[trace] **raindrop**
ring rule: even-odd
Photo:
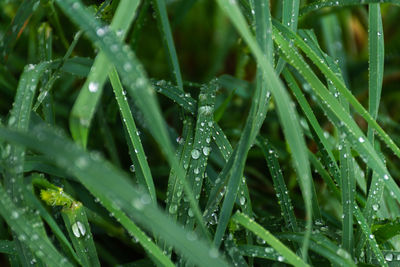
[[[365,141],[366,140],[362,137],[359,137],[358,140],[360,143],[364,143]]]
[[[86,231],[86,229],[84,225],[79,221],[75,222],[72,226],[72,231],[75,236],[79,238],[80,237],[85,235]]]
[[[19,217],[19,213],[16,211],[12,211],[12,215],[10,216],[14,219],[17,219]]]
[[[279,262],[283,262],[285,260],[283,256],[278,256],[278,258],[277,258]]]
[[[135,172],[135,167],[133,163],[131,166],[130,164],[130,168],[129,168],[131,172]]]
[[[389,177],[386,173],[384,176],[384,180],[389,180]]]
[[[385,255],[385,260],[390,261],[394,260],[393,259],[393,254],[391,253],[389,253]]]
[[[209,147],[203,147],[203,153],[206,157],[207,156],[210,154],[211,148]]]
[[[90,82],[88,87],[90,92],[94,92],[93,93],[98,91],[99,84],[96,82]]]
[[[240,204],[243,205],[245,204],[246,200],[247,199],[243,196],[241,196],[239,200]]]
[[[379,209],[379,205],[377,204],[373,204],[375,205],[372,205],[373,210],[376,211]]]
[[[175,214],[177,211],[177,205],[176,204],[172,204],[169,208],[169,213],[171,214]]]
[[[193,159],[198,159],[200,157],[200,153],[197,149],[193,149],[191,152],[191,155]]]
[[[179,144],[182,144],[184,140],[181,136],[179,136],[176,138],[176,142]]]
[[[194,174],[199,174],[199,169],[197,168],[194,169]]]

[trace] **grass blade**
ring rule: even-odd
[[[149,231],[153,231],[184,256],[194,263],[200,266],[227,266],[227,263],[217,256],[215,249],[211,249],[204,241],[200,240],[194,241],[187,238],[188,232],[183,230],[180,226],[171,221],[166,215],[151,203],[151,199],[148,194],[133,187],[128,180],[127,175],[116,169],[97,155],[91,155],[83,151],[83,149],[60,135],[51,132],[45,125],[34,127],[29,135],[14,131],[9,130],[3,127],[0,128],[0,139],[16,142],[29,147],[44,154],[49,157],[56,159],[56,164],[75,176],[93,195],[99,199],[103,206],[113,213],[115,217],[119,219],[121,224],[134,234],[138,231],[132,228],[132,222],[126,215],[133,218]],[[154,246],[145,248],[167,266],[173,266],[170,261],[152,241],[146,244]],[[142,237],[148,241],[148,237]]]
[[[221,7],[231,19],[232,23],[234,24],[248,44],[254,55],[260,67],[263,71],[263,75],[269,79],[269,87],[274,97],[277,104],[279,117],[288,143],[291,148],[295,169],[298,175],[300,187],[302,191],[306,209],[307,223],[307,229],[308,235],[305,235],[303,247],[304,255],[302,256],[307,257],[308,240],[311,229],[312,208],[311,195],[311,177],[308,159],[304,140],[298,121],[296,113],[292,106],[289,98],[282,84],[276,75],[270,63],[265,58],[262,51],[256,43],[251,34],[247,26],[243,17],[234,1],[229,1],[219,0],[218,2]]]
[[[96,58],[89,74],[81,90],[79,95],[74,104],[70,117],[70,128],[73,138],[84,147],[86,147],[89,127],[100,98],[105,81],[108,73],[111,69],[108,59],[104,53],[100,53]],[[120,2],[119,6],[114,16],[114,18],[109,28],[114,31],[119,31],[121,34],[120,38],[124,39],[135,15],[135,12],[139,4],[139,0],[125,0]]]
[[[279,253],[291,264],[295,266],[308,266],[304,261],[295,254],[268,231],[255,222],[245,215],[238,212],[231,218],[236,222],[240,224],[247,229],[248,229],[261,238],[275,249]]]

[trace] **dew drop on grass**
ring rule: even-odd
[[[82,236],[83,237],[86,233],[86,229],[84,225],[79,221],[75,222],[72,226],[72,231],[74,235],[74,236],[78,237],[78,238]]]
[[[177,205],[176,204],[172,204],[169,208],[169,213],[171,214],[175,214],[177,211]]]
[[[191,217],[195,216],[194,215],[194,214],[191,208],[189,208],[188,212],[188,216]]]
[[[135,172],[135,166],[133,164],[129,166],[131,167],[129,168],[131,172]]]
[[[191,152],[191,155],[193,159],[198,159],[200,157],[200,153],[197,149],[193,149]]]
[[[247,199],[243,196],[241,196],[239,200],[240,204],[243,205],[245,204],[246,200]]]
[[[94,92],[93,93],[98,91],[99,84],[96,82],[90,82],[88,87],[90,92]]]
[[[14,219],[17,219],[19,217],[19,213],[16,211],[12,211],[12,215],[10,216]]]
[[[366,140],[362,137],[359,137],[358,140],[360,143],[364,143],[365,141]]]
[[[277,260],[280,262],[283,262],[285,260],[283,256],[278,256]]]
[[[374,211],[378,211],[379,207],[379,205],[378,204],[374,204],[373,206],[372,204],[372,207]]]
[[[388,261],[392,261],[393,259],[393,254],[391,253],[389,253],[385,255],[385,260]]]
[[[103,35],[107,32],[106,31],[105,29],[100,27],[100,29],[99,27],[96,31],[96,34],[100,37],[105,36]]]
[[[195,168],[194,170],[194,174],[199,174],[199,168]]]
[[[383,178],[385,179],[383,180],[389,180],[389,177],[386,173]]]
[[[184,140],[181,136],[179,136],[176,138],[176,142],[179,144],[182,144]]]
[[[207,156],[210,154],[211,148],[209,147],[203,147],[203,153],[206,157]]]
[[[373,233],[372,235],[371,233],[369,236],[370,239],[373,239],[374,237]]]

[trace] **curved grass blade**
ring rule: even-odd
[[[5,254],[16,254],[15,245],[13,241],[5,240],[0,240],[0,253]]]
[[[274,248],[270,247],[264,247],[252,245],[239,245],[238,248],[240,252],[243,256],[254,257],[266,259],[279,262],[289,263],[280,253],[276,252]]]
[[[325,0],[323,1],[319,0],[321,1],[316,1],[305,6],[301,8],[299,12],[299,16],[302,17],[313,11],[315,11],[323,8],[340,7],[341,7],[366,4],[381,3],[390,3],[396,5],[400,5],[400,0]]]
[[[134,166],[136,170],[138,170],[139,175],[139,180],[143,186],[147,188],[148,191],[153,203],[157,203],[157,199],[153,179],[151,173],[141,141],[139,137],[137,128],[130,109],[127,99],[125,95],[126,93],[123,88],[121,83],[117,71],[113,67],[109,73],[110,82],[111,82],[116,99],[120,108],[121,115],[123,119],[124,125],[128,133],[131,142],[134,148],[134,156],[139,164],[138,166]]]
[[[14,204],[2,186],[0,184],[0,213],[14,232],[19,241],[26,245],[32,251],[34,251],[36,257],[40,259],[47,264],[54,266],[73,266],[68,260],[55,249],[45,232],[41,221],[32,220],[32,217]],[[34,257],[29,263],[29,264],[37,262],[37,261]]]
[[[277,105],[277,109],[286,139],[292,152],[294,166],[299,180],[299,184],[304,198],[307,220],[307,235],[305,235],[303,246],[303,257],[307,258],[308,239],[311,231],[312,209],[311,192],[312,190],[310,170],[305,143],[297,118],[296,111],[294,110],[288,95],[282,84],[276,75],[271,65],[264,55],[262,51],[255,41],[250,32],[241,13],[237,6],[235,1],[218,0],[219,5],[226,13],[230,17],[232,22],[246,41],[253,53],[260,67],[263,71],[264,78],[268,77],[268,84]]]
[[[308,266],[304,261],[295,254],[268,231],[261,226],[245,215],[241,213],[237,212],[232,216],[232,220],[240,224],[247,229],[251,231],[256,235],[261,238],[272,247],[279,253],[291,264],[295,266]]]
[[[313,233],[311,237],[310,242],[310,249],[316,253],[328,259],[332,264],[336,264],[339,266],[351,266],[355,267],[356,265],[351,258],[351,255],[346,251],[339,247],[327,237],[321,234],[317,234]],[[276,235],[281,239],[286,239],[297,242],[301,243],[304,234],[298,233],[280,233]]]
[[[104,53],[101,52],[95,59],[90,72],[73,106],[70,117],[70,128],[73,138],[84,147],[86,147],[89,128],[101,95],[105,81],[106,81],[108,72],[110,71],[112,66]],[[119,38],[124,39],[132,22],[139,4],[140,0],[122,0],[119,4],[109,29],[119,33]],[[100,35],[108,29],[104,28],[98,31]]]
[[[98,198],[103,206],[117,218],[124,227],[134,234],[139,230],[127,216],[131,217],[145,228],[154,232],[191,262],[200,266],[227,266],[226,262],[219,257],[216,250],[211,248],[202,240],[193,241],[193,235],[189,234],[151,203],[151,199],[148,194],[133,187],[126,174],[116,169],[109,163],[101,159],[98,155],[85,152],[82,148],[56,133],[52,133],[46,125],[40,125],[33,128],[29,135],[0,127],[0,139],[16,142],[42,153],[48,157],[53,158],[56,164],[76,177],[94,196]],[[155,257],[166,266],[173,266],[169,259],[163,254],[159,248],[142,233],[141,238],[148,242],[141,244]]]

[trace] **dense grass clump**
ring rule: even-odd
[[[9,266],[350,266],[396,266],[400,264],[400,189],[396,182],[400,176],[399,117],[398,100],[400,31],[398,25],[400,0],[277,1],[259,0],[104,0],[7,0],[0,3],[0,266]]]

